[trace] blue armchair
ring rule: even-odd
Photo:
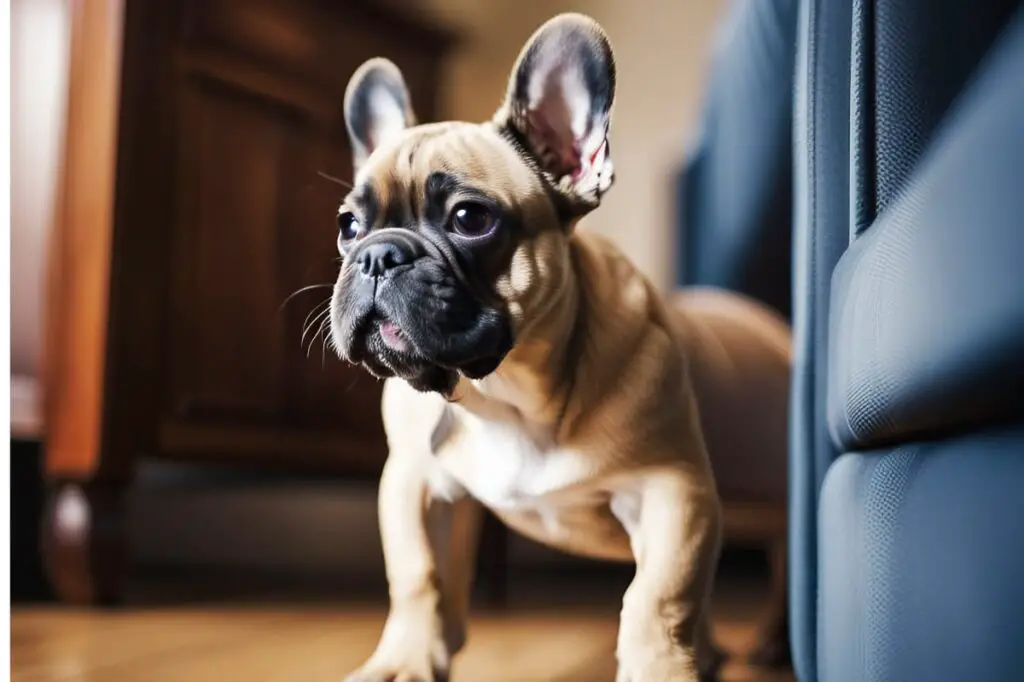
[[[1024,679],[1024,249],[1024,10],[1018,0],[804,0],[801,6],[795,120],[794,378],[790,480],[791,613],[794,662],[801,682],[1007,682]]]

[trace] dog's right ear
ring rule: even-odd
[[[611,113],[615,92],[616,69],[611,45],[604,31],[596,21],[582,14],[566,13],[549,20],[537,30],[524,47],[512,72],[504,104],[494,117],[494,124],[512,130],[550,181],[576,205],[580,214],[598,206],[603,193],[611,186],[614,176],[608,142]]]
[[[354,73],[347,86],[344,101],[344,117],[353,152],[356,171],[377,148],[395,135],[416,123],[416,118],[411,106],[409,94],[401,72],[395,64],[385,58],[374,58],[366,62]]]

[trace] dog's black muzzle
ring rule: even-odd
[[[451,391],[460,373],[478,379],[494,371],[512,346],[512,333],[502,306],[487,301],[479,286],[465,271],[455,250],[442,248],[408,229],[390,229],[372,233],[359,242],[346,257],[332,297],[332,332],[339,354],[350,362],[362,364],[378,377],[399,376],[421,390]]]

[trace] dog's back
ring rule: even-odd
[[[701,421],[719,492],[755,500],[767,490],[786,490],[786,469],[778,463],[786,461],[791,357],[791,336],[789,326],[779,315],[759,302],[731,292],[708,287],[691,287],[668,296],[668,304],[677,315],[678,329],[683,341],[701,415]],[[728,467],[716,466],[716,462],[727,462]]]

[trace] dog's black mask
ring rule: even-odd
[[[374,230],[347,252],[332,298],[332,332],[336,348],[344,360],[361,365],[378,378],[398,376],[418,390],[448,394],[454,389],[460,373],[470,378],[481,378],[494,371],[512,347],[512,332],[501,306],[489,301],[482,282],[474,282],[464,261],[473,257],[470,253],[461,254],[444,237],[419,234],[409,229]]]

